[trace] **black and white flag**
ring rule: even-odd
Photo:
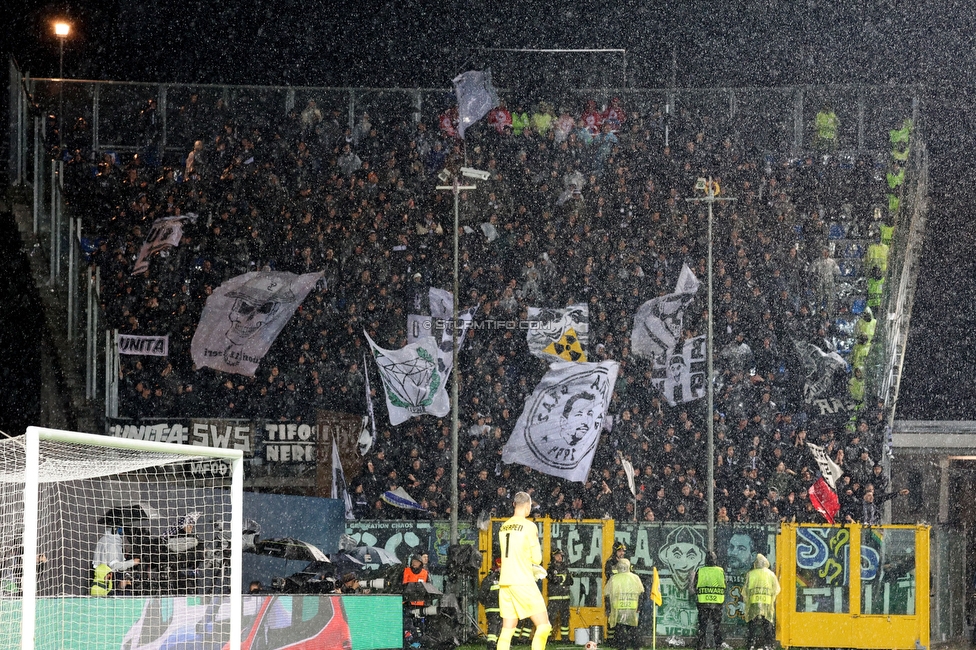
[[[438,347],[434,337],[428,336],[397,350],[388,350],[381,348],[364,332],[377,365],[384,387],[391,424],[395,426],[413,417],[426,414],[442,417],[450,412],[450,401],[447,391],[447,373],[441,369],[438,360]]]
[[[654,363],[652,371],[652,384],[662,395],[671,406],[695,400],[705,395],[706,389],[706,337],[702,336],[684,341],[683,345],[669,356],[666,364]]]
[[[588,320],[589,313],[587,304],[579,304],[559,309],[549,309],[529,307],[527,313],[528,328],[527,333],[527,344],[531,354],[551,362],[573,361],[586,363],[589,325]]]
[[[562,362],[553,364],[527,401],[510,437],[503,450],[502,459],[504,463],[519,463],[547,474],[578,482],[585,482],[590,469],[611,398],[619,367],[617,361],[606,361],[598,363]]]
[[[843,470],[832,460],[828,456],[824,448],[808,442],[806,443],[818,465],[824,479],[834,491],[836,488],[836,482],[843,476]]]
[[[299,275],[285,272],[252,272],[237,276],[221,284],[208,298],[191,343],[191,354],[196,368],[209,367],[224,372],[253,376],[260,362],[279,334],[312,289],[323,276],[322,272]]]
[[[333,436],[332,443],[332,481],[331,498],[336,499],[341,499],[345,504],[345,520],[354,520],[353,508],[342,466],[336,438],[337,437]]]
[[[141,247],[131,275],[138,275],[149,271],[149,258],[155,253],[178,246],[182,238],[184,222],[188,220],[193,221],[198,217],[195,213],[180,216],[159,218],[154,221]]]
[[[376,422],[373,402],[372,399],[368,364],[367,366],[365,353],[363,361],[363,371],[365,379],[365,390],[367,411],[367,415],[363,419],[363,426],[358,441],[358,448],[361,456],[365,456],[373,447],[377,438]]]
[[[683,265],[674,293],[652,299],[639,307],[634,317],[634,324],[631,336],[631,350],[634,355],[649,359],[658,364],[666,364],[682,334],[684,311],[694,299],[700,283],[687,265]]]
[[[804,400],[809,403],[816,399],[830,396],[834,389],[835,377],[840,374],[846,373],[847,363],[837,352],[826,352],[813,344],[806,342],[795,340],[793,342],[801,361],[805,375],[804,388]]]

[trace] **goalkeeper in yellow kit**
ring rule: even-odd
[[[502,629],[498,637],[497,650],[509,650],[519,619],[530,618],[535,626],[535,634],[532,641],[532,650],[544,650],[552,628],[548,616],[546,603],[536,582],[547,574],[541,566],[542,552],[536,525],[525,517],[531,512],[532,501],[530,495],[520,491],[513,497],[514,515],[502,525],[499,532],[500,554],[502,562],[499,580],[499,605],[502,622]]]

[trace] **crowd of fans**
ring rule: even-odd
[[[392,350],[406,345],[406,315],[427,312],[428,287],[451,288],[453,194],[435,190],[440,172],[466,165],[491,172],[491,178],[460,194],[461,307],[479,305],[479,319],[524,320],[528,306],[589,305],[589,360],[619,360],[620,372],[612,402],[613,427],[603,433],[587,483],[570,483],[501,461],[501,451],[526,399],[546,370],[545,362],[528,354],[523,331],[470,331],[460,354],[460,517],[473,521],[487,513],[505,513],[514,490],[530,490],[545,513],[558,518],[608,517],[647,521],[704,521],[707,416],[704,399],[671,407],[650,387],[651,364],[629,352],[634,313],[643,302],[671,292],[684,263],[702,280],[707,275],[707,210],[690,202],[698,177],[713,177],[735,202],[714,205],[715,341],[719,371],[715,401],[717,519],[722,522],[819,521],[806,493],[819,472],[805,442],[822,444],[847,475],[839,490],[843,517],[860,519],[866,491],[887,492],[879,466],[885,418],[881,405],[857,403],[854,417],[827,418],[803,398],[803,378],[791,341],[808,341],[825,350],[848,347],[854,290],[841,282],[830,228],[841,223],[846,241],[868,240],[886,189],[874,157],[843,158],[818,152],[786,161],[758,150],[732,128],[690,108],[667,117],[659,106],[640,113],[616,100],[554,110],[548,104],[500,106],[459,139],[450,109],[435,120],[377,120],[363,112],[350,127],[339,110],[309,102],[278,120],[237,114],[221,101],[209,106],[193,94],[180,109],[167,144],[184,146],[178,157],[162,151],[157,107],[149,101],[137,116],[141,151],[133,157],[76,150],[65,154],[69,207],[97,239],[91,260],[102,267],[102,297],[107,324],[125,334],[169,334],[170,356],[122,358],[120,414],[130,418],[201,417],[310,420],[317,409],[365,412],[364,329],[379,345]],[[269,270],[324,273],[324,279],[277,339],[253,378],[194,368],[189,345],[207,297],[224,281],[243,272]],[[401,486],[438,518],[448,516],[450,498],[449,419],[417,418],[395,428],[387,426],[378,379],[371,368],[380,435],[352,486],[357,517],[399,517],[379,497],[384,491]],[[148,273],[132,276],[136,255],[155,219],[190,214],[180,245],[151,258]],[[685,315],[685,338],[704,334],[709,316],[700,297]],[[617,451],[636,467],[637,499],[631,495]],[[837,396],[851,403],[845,383]]]

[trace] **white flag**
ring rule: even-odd
[[[221,284],[207,300],[191,344],[192,359],[197,368],[208,367],[224,372],[253,376],[262,358],[313,287],[323,276],[322,272],[299,275],[282,272],[251,272],[233,278]]]
[[[377,438],[376,424],[374,408],[371,393],[369,371],[364,353],[363,364],[363,370],[365,378],[365,386],[367,414],[363,419],[363,425],[358,442],[360,454],[364,456],[371,450]],[[367,420],[370,428],[367,428]]]
[[[634,476],[634,469],[632,463],[626,459],[621,451],[618,451],[617,453],[627,478],[629,488],[635,498],[637,494]]]
[[[453,292],[432,287],[429,287],[429,304],[431,316],[436,319],[445,320],[451,319],[453,314],[453,300],[454,302]]]
[[[830,485],[831,489],[836,490],[836,481],[840,479],[843,474],[843,470],[833,461],[828,456],[824,448],[820,446],[807,442],[806,444],[810,449],[819,467],[824,480]]]
[[[423,337],[433,335],[438,341],[438,357],[440,369],[447,375],[451,373],[453,362],[452,350],[454,297],[452,292],[432,287],[429,290],[429,303],[431,316],[415,315],[408,315],[408,332],[407,339],[408,345]],[[478,309],[477,306],[458,311],[458,319],[461,330],[458,334],[458,350],[462,347],[468,330]]]
[[[461,74],[454,78],[453,82],[458,103],[458,128],[459,136],[463,139],[466,128],[470,126],[482,118],[493,108],[499,104],[499,100],[491,80],[491,71],[488,69],[484,71],[469,71]]]
[[[131,275],[136,275],[148,272],[149,268],[149,259],[154,253],[178,246],[181,240],[183,231],[183,221],[188,220],[194,220],[198,217],[195,213],[180,216],[159,218],[154,221],[142,245]]]
[[[381,500],[390,505],[400,508],[409,510],[422,511],[427,511],[400,486],[395,489],[386,491],[381,496]]]
[[[687,265],[683,265],[674,293],[652,299],[639,307],[634,317],[634,325],[631,337],[631,350],[635,356],[647,358],[658,364],[666,363],[682,333],[684,311],[694,298],[700,283]]]
[[[586,348],[588,341],[588,304],[579,304],[560,309],[545,309],[529,307],[527,313],[528,328],[527,333],[527,342],[530,353],[551,362],[559,362],[566,361],[587,362]]]
[[[591,466],[613,390],[619,367],[617,361],[605,361],[600,363],[561,362],[552,364],[528,400],[503,450],[502,459],[504,463],[519,463],[547,474],[578,482],[585,482]]]
[[[370,346],[384,386],[391,424],[395,426],[415,416],[426,414],[442,417],[450,412],[450,400],[446,389],[448,376],[440,369],[438,361],[438,347],[434,337],[428,336],[398,350],[386,350],[380,347],[364,332]]]
[[[706,391],[706,337],[702,336],[685,341],[680,349],[673,352],[668,358],[666,364],[655,362],[652,369],[652,384],[664,397],[671,406],[695,400],[704,396]]]
[[[345,520],[354,520],[351,497],[350,497],[345,479],[337,444],[336,436],[333,436],[332,443],[332,483],[331,498],[336,499],[342,499],[345,506]]]
[[[440,321],[440,342],[438,350],[439,367],[449,376],[453,368],[453,357],[452,353],[453,337],[453,324],[451,319]],[[479,307],[472,307],[458,312],[458,324],[461,328],[457,335],[458,351],[462,348],[468,330]]]
[[[835,380],[835,375],[846,370],[848,363],[836,352],[825,353],[821,348],[807,342],[793,340],[794,345],[799,355],[805,372],[804,393],[805,401],[809,403],[818,398],[829,396]]]

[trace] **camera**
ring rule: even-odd
[[[483,181],[489,179],[491,175],[490,172],[468,167],[461,167],[460,170],[463,176]]]

